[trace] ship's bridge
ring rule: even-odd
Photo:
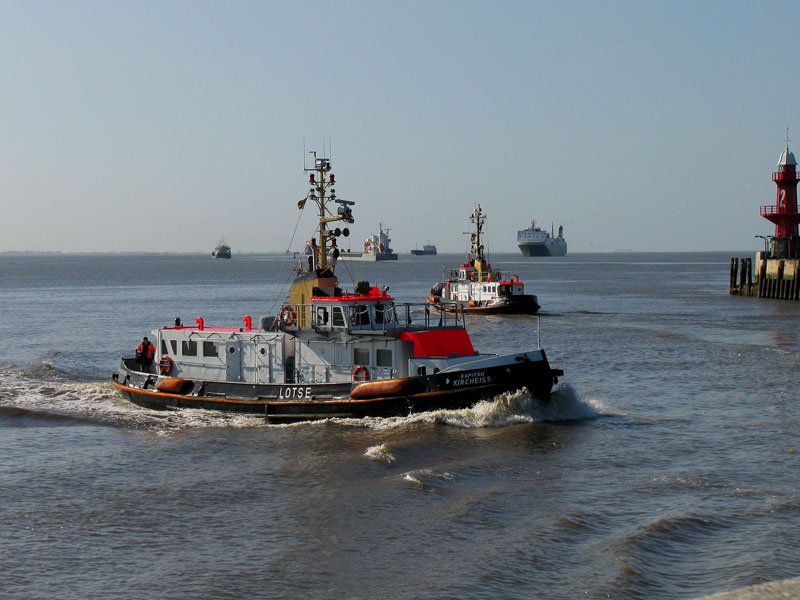
[[[464,328],[463,315],[460,311],[453,314],[432,313],[428,305],[401,304],[397,306],[393,298],[384,291],[372,285],[367,293],[344,294],[332,296],[312,296],[306,305],[286,305],[282,308],[277,320],[278,328],[285,331],[297,331],[303,329],[312,329],[320,333],[348,332],[362,334],[393,332],[419,327],[428,328]]]
[[[381,290],[376,286],[366,284],[361,293],[344,293],[336,295],[313,295],[306,306],[284,306],[279,317],[279,325],[284,329],[311,328],[319,332],[333,332],[340,331],[357,332],[384,331],[399,328],[394,299],[386,293],[388,288]]]
[[[338,330],[359,331],[382,331],[398,328],[398,321],[393,298],[383,293],[372,295],[344,295],[336,297],[314,297],[310,298],[311,310],[311,327],[319,331],[334,331]]]

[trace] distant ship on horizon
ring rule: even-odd
[[[339,255],[339,259],[345,261],[385,261],[387,260],[398,261],[398,256],[390,246],[392,240],[388,236],[390,230],[379,223],[379,233],[370,235],[363,243],[363,251],[341,250]]]
[[[558,236],[553,236],[552,232],[548,232],[536,226],[535,220],[531,220],[531,226],[518,231],[517,236],[518,247],[524,256],[564,256],[567,252],[567,243],[563,235],[563,225],[559,226],[558,232]]]
[[[411,254],[419,256],[420,255],[437,255],[437,250],[436,246],[430,243],[430,240],[427,245],[426,243],[421,250],[417,248],[411,250]]]
[[[231,259],[231,247],[224,242],[224,237],[218,244],[212,252],[212,257],[219,258],[224,258]]]

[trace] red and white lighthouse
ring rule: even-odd
[[[798,176],[797,169],[797,162],[793,154],[789,149],[787,139],[787,144],[779,159],[777,171],[772,173],[772,179],[777,185],[777,196],[775,205],[764,205],[760,207],[760,215],[775,224],[775,232],[771,239],[771,258],[796,258],[800,256],[800,239],[798,239],[798,223],[800,223],[800,214],[798,214],[797,193]]]

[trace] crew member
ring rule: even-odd
[[[145,336],[139,345],[136,352],[136,360],[141,366],[141,371],[150,373],[155,354],[155,346],[150,342],[146,336]]]
[[[312,238],[307,244],[305,253],[308,255],[308,260],[309,272],[314,270],[317,259],[318,248],[316,238]]]
[[[337,246],[336,240],[334,237],[331,241],[331,245],[332,249],[331,250],[329,259],[331,268],[335,270],[338,260],[340,252]]]

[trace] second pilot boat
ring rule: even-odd
[[[457,310],[472,314],[536,314],[540,307],[537,296],[525,293],[525,283],[521,281],[517,275],[505,273],[493,267],[486,257],[481,239],[486,218],[479,204],[469,218],[475,229],[470,233],[471,250],[463,264],[456,268],[447,270],[442,281],[434,284],[427,299],[437,310],[453,312]]]

